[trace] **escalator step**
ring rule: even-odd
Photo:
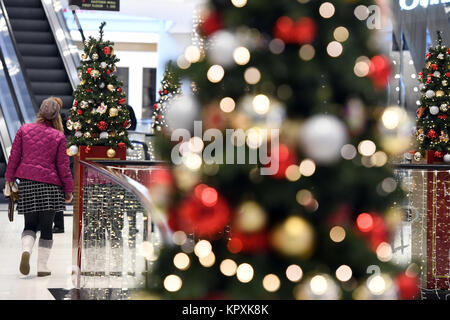
[[[31,87],[34,94],[41,95],[53,95],[57,96],[64,95],[70,95],[72,92],[72,88],[70,84],[66,82],[45,82],[42,81],[38,82],[31,82]]]
[[[20,52],[23,53],[32,53],[33,56],[44,56],[48,57],[50,56],[57,57],[59,56],[58,47],[54,44],[37,44],[23,43],[19,43],[18,46]]]
[[[73,101],[74,99],[72,95],[59,95],[57,96],[63,100],[63,107],[64,109],[68,109],[72,107]],[[43,100],[49,97],[49,95],[35,95],[35,98],[38,105],[40,106]]]
[[[27,56],[23,53],[22,52],[22,57],[24,62],[25,68],[30,69],[60,69],[64,68],[63,62],[62,61],[60,57],[47,57],[31,56]]]
[[[43,32],[50,31],[50,27],[47,21],[45,20],[23,19],[10,19],[10,21],[13,31],[39,31]]]
[[[45,76],[45,81],[52,82],[68,82],[69,80],[65,69],[27,69],[27,73],[29,80],[33,82],[42,81]]]
[[[54,39],[52,33],[48,32],[35,32],[25,31],[27,32],[21,31],[14,31],[14,35],[17,42],[18,43],[29,43],[48,44],[52,44],[54,43]]]
[[[5,6],[8,7],[27,7],[40,8],[41,6],[41,0],[4,0]]]
[[[6,9],[7,9],[8,17],[11,19],[35,19],[46,20],[46,16],[44,10],[41,8],[27,8],[19,7],[7,6]]]

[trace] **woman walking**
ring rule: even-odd
[[[24,124],[18,131],[13,143],[5,177],[8,182],[14,182],[16,178],[20,180],[19,187],[19,197],[18,208],[19,214],[24,214],[25,226],[22,236],[22,255],[20,265],[20,272],[27,276],[30,270],[29,261],[36,238],[36,232],[39,224],[41,233],[38,245],[38,264],[37,269],[39,277],[51,275],[51,271],[46,267],[53,243],[52,228],[55,212],[64,211],[64,201],[68,202],[72,201],[73,183],[69,158],[66,153],[66,143],[60,113],[61,108],[55,98],[51,97],[42,102],[36,123]]]

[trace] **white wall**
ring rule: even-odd
[[[143,68],[158,68],[158,52],[132,51],[121,51],[115,50],[115,53],[120,60],[117,65],[119,67],[125,67],[129,68],[128,98],[128,102],[134,109],[137,119],[142,119],[143,93]]]

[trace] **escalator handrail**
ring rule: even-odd
[[[70,47],[76,47],[71,41],[70,34],[64,18],[64,22],[61,22],[61,19],[55,11],[54,6],[54,0],[41,0],[41,3],[47,18],[49,24],[55,39],[55,41],[59,50],[60,57],[65,67],[68,77],[73,89],[75,89],[79,84],[79,80],[77,74],[77,63],[79,66],[79,55],[72,52]],[[64,39],[60,39],[57,37],[57,33],[58,29],[62,31],[64,35]],[[71,59],[64,55],[64,50],[67,50]]]
[[[27,89],[30,94],[31,102],[36,113],[39,111],[37,103],[35,99],[34,94],[31,94],[33,92],[31,89],[31,84],[28,77],[23,59],[18,48],[18,45],[13,31],[12,28],[7,10],[3,0],[0,0],[0,8],[2,11],[11,40],[22,72]]]
[[[146,211],[150,216],[154,224],[158,226],[165,244],[169,245],[172,243],[171,232],[166,218],[155,206],[149,193],[145,194],[134,185],[139,185],[145,188],[143,185],[136,181],[117,171],[103,167],[100,164],[85,160],[79,160],[80,164],[111,180],[121,186],[121,187],[134,194],[143,206]],[[129,181],[132,180],[133,184]]]

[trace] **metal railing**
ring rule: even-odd
[[[449,290],[450,284],[450,164],[394,164],[397,186],[406,192],[406,199],[402,206],[407,214],[398,232],[397,241],[393,246],[394,258],[400,263],[406,265],[414,262],[418,265],[420,271],[421,287],[424,300],[431,295],[439,295],[439,290]]]
[[[165,218],[155,206],[147,189],[142,183],[138,182],[143,176],[138,174],[132,175],[139,169],[134,162],[120,161],[110,162],[107,167],[105,161],[101,164],[87,161],[79,161],[84,170],[83,189],[80,202],[82,215],[75,221],[74,228],[78,227],[78,239],[75,248],[78,257],[77,282],[77,288],[81,289],[83,299],[128,299],[133,290],[143,288],[147,285],[146,273],[151,270],[153,263],[158,257],[158,251],[162,243],[170,243],[171,235]],[[155,164],[150,171],[147,163],[140,168],[150,173],[158,168]]]

